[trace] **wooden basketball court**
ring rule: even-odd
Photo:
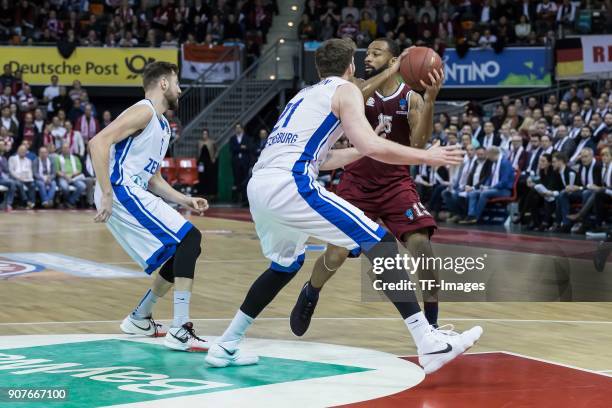
[[[373,401],[371,396],[356,400],[360,405],[433,407],[568,406],[609,407],[612,400],[612,302],[454,302],[440,304],[441,324],[452,323],[459,331],[477,324],[484,328],[484,334],[469,355],[461,357],[438,372],[404,389],[390,389]],[[137,272],[138,267],[119,246],[104,225],[94,224],[92,211],[18,211],[0,218],[0,337],[0,353],[19,346],[19,336],[82,335],[96,334],[115,335],[122,340],[118,324],[133,308],[150,283],[150,278]],[[212,209],[209,216],[189,218],[204,233],[203,254],[198,262],[190,314],[198,332],[205,337],[220,335],[241,303],[251,283],[270,264],[262,256],[253,225],[243,211]],[[405,327],[392,305],[384,302],[363,302],[361,298],[361,269],[359,259],[350,259],[323,291],[310,331],[299,342],[346,346],[403,356],[413,355],[416,351]],[[591,255],[596,243],[481,232],[441,229],[434,242],[436,251],[471,254],[487,251],[490,267],[501,271],[510,280],[539,271],[561,258],[574,270],[592,273]],[[309,275],[320,243],[313,241],[303,269],[257,320],[248,333],[249,339],[296,340],[289,329],[288,316],[301,287]],[[103,270],[89,269],[87,261],[112,269],[137,271],[133,276],[109,278]],[[156,304],[155,317],[159,320],[171,319],[171,299],[163,299]],[[65,267],[35,266],[37,259],[61,259]],[[199,366],[204,365],[203,355],[193,353],[186,356]],[[612,267],[609,263],[598,279],[612,280]],[[286,386],[287,394],[279,396],[287,403],[296,403]],[[250,406],[266,405],[265,401],[251,400]],[[7,372],[0,357],[0,376]],[[231,400],[218,397],[221,405]],[[33,261],[15,261],[21,256]],[[163,399],[168,405],[173,399]]]

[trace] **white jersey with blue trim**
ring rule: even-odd
[[[320,165],[326,158],[330,149],[342,134],[343,130],[339,120],[331,110],[332,98],[338,86],[349,82],[339,77],[328,77],[315,85],[302,89],[286,106],[269,136],[266,145],[253,169],[254,174],[270,169],[283,169],[299,174],[308,174],[314,176],[318,174]]]
[[[109,168],[111,185],[126,185],[131,186],[136,185],[146,190],[150,179],[158,170],[169,146],[171,135],[169,123],[165,117],[157,114],[150,100],[144,99],[134,105],[147,105],[153,110],[153,115],[147,126],[138,133],[130,136],[111,147]]]

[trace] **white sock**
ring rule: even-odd
[[[430,330],[430,326],[423,312],[421,311],[408,317],[404,321],[410,332],[417,347],[418,348],[422,341],[423,336]]]
[[[174,316],[172,324],[172,327],[181,327],[185,323],[189,321],[189,304],[190,300],[191,292],[187,291],[178,291],[174,290]]]
[[[253,323],[254,319],[250,317],[244,313],[240,310],[238,310],[235,316],[230,324],[223,334],[219,339],[218,342],[222,343],[240,340],[244,335],[249,326]]]
[[[158,298],[152,291],[153,290],[149,289],[144,296],[132,313],[132,316],[137,319],[144,319],[149,317],[152,313],[152,309],[156,302]]]

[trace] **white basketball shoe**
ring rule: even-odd
[[[212,344],[205,359],[205,360],[210,366],[219,368],[231,366],[240,366],[253,365],[258,363],[259,357],[255,355],[243,354],[238,347],[241,340],[234,340],[236,341],[225,342]]]
[[[200,352],[207,351],[209,347],[209,343],[205,340],[197,336],[194,331],[192,322],[188,322],[177,328],[173,327],[169,329],[165,337],[164,344],[167,347],[174,350],[193,352]]]
[[[455,332],[452,325],[446,325],[437,329],[430,326],[430,330],[423,338],[418,347],[419,363],[423,368],[427,375],[434,372],[463,353],[475,344],[483,333],[483,329],[479,326],[474,327],[461,333]]]
[[[168,327],[155,321],[152,316],[142,319],[138,319],[130,313],[122,322],[120,325],[120,329],[126,334],[135,335],[141,335],[153,337],[160,337],[165,336],[168,330]]]

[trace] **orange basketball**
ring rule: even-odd
[[[400,74],[404,80],[409,86],[412,89],[419,91],[424,90],[419,80],[423,80],[427,85],[432,84],[429,78],[429,74],[435,69],[442,69],[443,67],[442,61],[440,57],[433,49],[425,47],[415,47],[410,49],[407,56],[402,59],[400,67]]]

